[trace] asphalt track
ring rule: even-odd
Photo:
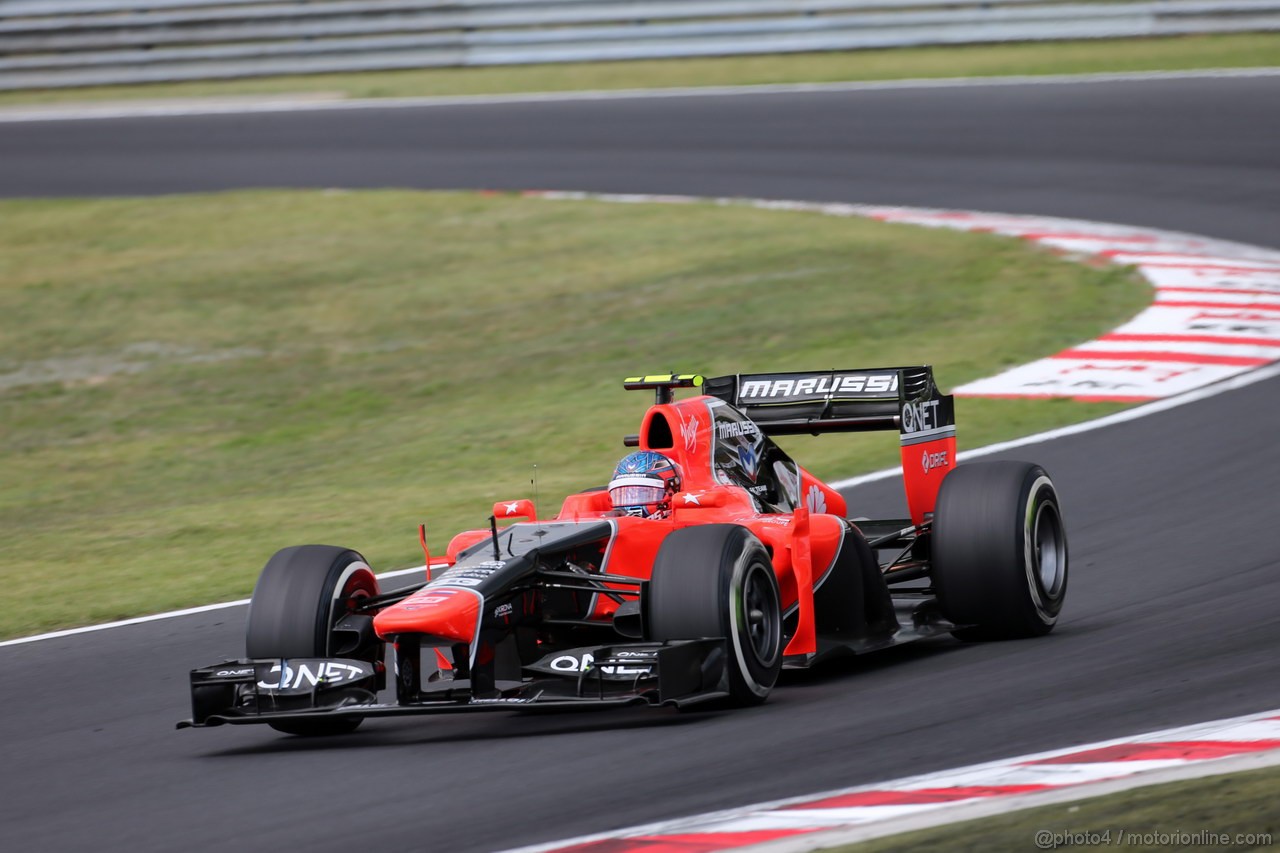
[[[1280,707],[1280,551],[1276,543],[1280,378],[1166,412],[1011,453],[1043,463],[1056,478],[1069,525],[1073,576],[1060,629],[1045,639],[984,646],[937,640],[794,678],[762,708],[722,715],[639,712],[522,718],[504,716],[376,721],[352,736],[317,742],[287,738],[264,729],[171,730],[186,713],[185,671],[241,650],[243,611],[235,609],[2,648],[0,848],[39,850],[488,850]],[[1280,78],[1262,78],[565,103],[8,125],[0,128],[0,194],[11,196],[175,192],[246,186],[375,186],[541,188],[735,195],[973,208],[1131,222],[1280,247]],[[882,481],[852,490],[855,515],[900,512],[896,482]]]

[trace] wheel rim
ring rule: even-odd
[[[328,655],[332,652],[333,647],[334,627],[348,614],[355,611],[360,601],[379,594],[377,579],[365,563],[354,563],[347,569],[349,573],[343,581],[341,587],[333,597],[328,616],[328,625],[323,647]]]
[[[743,599],[748,642],[756,659],[766,665],[772,662],[778,652],[780,641],[780,615],[777,595],[771,580],[765,573],[772,571],[759,564],[754,564],[745,578]]]
[[[376,582],[370,572],[357,571],[348,578],[335,601],[336,605],[333,610],[334,622],[356,609],[359,601],[369,598],[377,593]]]
[[[1060,591],[1065,577],[1066,565],[1065,538],[1062,531],[1061,520],[1055,504],[1046,501],[1037,508],[1033,530],[1034,553],[1038,578],[1043,589],[1050,598],[1056,598]]]

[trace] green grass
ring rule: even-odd
[[[1280,767],[1261,770],[1144,787],[1102,797],[1013,812],[994,817],[943,826],[832,849],[841,853],[985,853],[989,851],[1034,851],[1038,849],[1085,849],[1157,852],[1178,849],[1217,851],[1273,850],[1280,841],[1280,805],[1275,792],[1280,789]],[[1037,833],[1047,833],[1040,838],[1058,842],[1056,846],[1036,844]],[[1270,838],[1249,840],[1250,835]]]
[[[481,525],[493,501],[527,495],[531,466],[537,462],[544,509],[569,491],[603,482],[650,399],[620,390],[624,375],[663,370],[721,372],[931,363],[947,388],[1096,335],[1140,310],[1150,291],[1126,270],[1075,265],[1016,240],[828,217],[711,205],[623,205],[473,194],[327,192],[238,192],[148,199],[0,201],[0,478],[0,579],[17,606],[3,609],[0,635],[9,636],[245,596],[267,556],[283,545],[322,541],[361,549],[379,571],[420,562],[414,526],[426,519],[437,553],[456,529]],[[967,448],[1111,411],[1118,407],[1055,401],[964,401],[959,404],[960,445]],[[799,459],[820,475],[845,476],[895,463],[892,437],[832,437],[789,441]]]
[[[825,53],[768,55],[696,59],[438,69],[315,75],[7,93],[0,94],[0,105],[97,100],[303,93],[326,93],[353,98],[491,94],[521,92],[935,78],[969,76],[1028,75],[1280,66],[1280,33],[1248,33],[1112,40],[909,48]]]

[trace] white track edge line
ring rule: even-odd
[[[100,631],[231,608],[248,605],[251,599],[236,600],[153,614],[105,623],[74,628],[0,641],[0,648]],[[392,578],[425,571],[425,565],[390,571],[376,575],[380,579]]]
[[[122,101],[82,104],[61,108],[54,105],[17,105],[0,108],[0,123],[15,123],[158,117],[378,109],[400,109],[561,102],[853,92],[913,89],[1080,84],[1198,79],[1262,78],[1280,76],[1280,67],[1263,67],[1066,74],[939,78],[913,78],[897,80],[709,86],[474,95],[320,100],[284,95],[274,98],[268,95],[257,101],[225,101],[192,99],[178,103],[132,103]]]

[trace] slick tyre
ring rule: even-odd
[[[933,521],[932,546],[933,580],[944,616],[961,627],[952,633],[962,640],[1011,639],[1046,635],[1055,625],[1066,595],[1068,572],[1067,540],[1058,498],[1052,481],[1041,467],[1026,462],[1000,461],[962,464],[947,475],[940,488]]]
[[[305,545],[282,549],[269,560],[259,577],[250,602],[246,635],[246,653],[249,658],[318,658],[335,656],[333,626],[348,612],[352,602],[379,594],[377,578],[361,555],[354,550],[324,545]],[[363,720],[358,717],[272,722],[271,727],[286,733],[300,735],[331,735],[354,731]],[[381,644],[342,656],[374,660],[381,658]]]
[[[729,643],[726,671],[730,705],[741,706],[763,703],[777,681],[783,657],[782,628],[779,587],[769,556],[761,542],[746,528],[728,523],[685,528],[668,535],[655,560],[646,603],[649,634],[654,640],[667,641],[722,637]]]

